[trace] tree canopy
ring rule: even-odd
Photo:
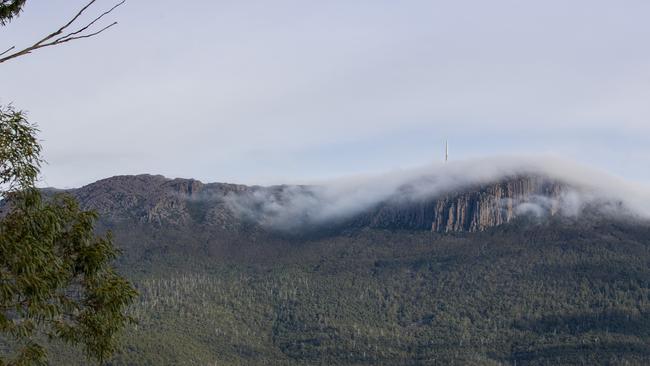
[[[0,106],[0,366],[47,364],[46,341],[57,340],[82,347],[89,359],[105,360],[117,349],[119,332],[133,319],[126,315],[126,308],[138,295],[131,284],[116,272],[112,263],[119,253],[113,244],[110,233],[99,236],[95,234],[94,226],[98,216],[95,212],[83,210],[72,196],[64,193],[44,193],[35,186],[42,162],[37,126],[27,120],[25,113],[10,106]],[[77,31],[65,34],[66,30],[94,1],[90,1],[69,23],[32,46],[2,58],[0,62],[26,54],[35,49],[97,34],[82,34],[93,24],[114,9],[117,5]],[[5,25],[20,13],[26,0],[0,0],[0,25]],[[13,49],[0,53],[0,57]]]
[[[128,281],[117,274],[111,264],[118,254],[109,235],[96,236],[93,229],[97,214],[89,211],[83,211],[71,196],[60,193],[48,198],[34,187],[40,164],[40,146],[35,136],[36,127],[25,119],[24,114],[11,108],[2,108],[0,112],[0,181],[3,187],[2,218],[0,222],[0,331],[15,351],[14,356],[0,355],[0,365],[17,365],[46,363],[46,353],[41,341],[54,338],[83,346],[88,357],[104,360],[115,350],[117,343],[116,334],[131,320],[125,313],[125,308],[138,295]]]
[[[19,14],[27,0],[0,0],[0,25],[4,25],[10,21]]]

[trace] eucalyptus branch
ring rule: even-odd
[[[92,5],[97,1],[92,0],[82,8],[66,23],[56,31],[46,36],[31,46],[25,48],[0,58],[0,63],[28,54],[35,50],[42,48],[62,44],[74,40],[93,37],[118,24],[114,22],[94,32],[82,34],[97,22],[120,6],[124,4],[126,0],[122,0],[109,9],[98,16],[88,23],[74,31],[64,34],[65,31],[76,22],[81,15]],[[15,48],[14,46],[0,54],[1,57]]]

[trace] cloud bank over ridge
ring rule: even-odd
[[[601,171],[561,159],[544,157],[509,157],[503,156],[450,162],[446,164],[433,164],[413,169],[394,171],[378,175],[349,177],[300,186],[278,186],[255,189],[243,195],[230,195],[227,200],[231,209],[239,214],[253,219],[266,226],[285,228],[290,228],[306,223],[321,223],[351,217],[384,202],[403,203],[429,199],[518,176],[539,176],[566,186],[560,197],[533,196],[524,201],[514,202],[517,213],[531,213],[538,216],[555,206],[564,215],[578,215],[586,205],[598,204],[600,210],[606,213],[620,213],[622,209],[644,219],[650,219],[650,187],[627,181]]]

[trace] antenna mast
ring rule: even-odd
[[[448,142],[449,141],[445,140],[445,164],[448,160]]]

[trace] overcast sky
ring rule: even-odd
[[[352,174],[412,167],[443,159],[444,139],[449,139],[451,160],[498,155],[554,155],[594,166],[635,181],[650,182],[650,2],[646,0],[444,1],[294,1],[198,0],[187,3],[169,0],[129,0],[106,21],[118,20],[120,24],[99,36],[40,51],[0,65],[0,103],[14,105],[29,112],[30,120],[39,124],[48,165],[43,168],[43,186],[74,187],[117,174],[151,173],[213,181],[256,183],[302,182]],[[76,0],[29,1],[22,16],[0,31],[0,48],[27,45],[62,25],[86,1]],[[85,19],[112,6],[111,0],[98,0]]]

